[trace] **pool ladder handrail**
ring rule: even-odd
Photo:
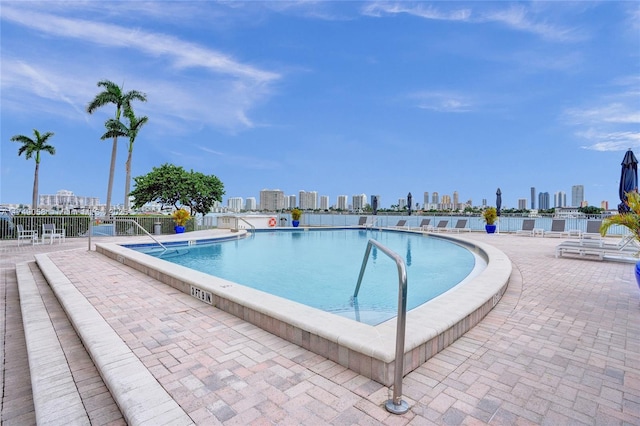
[[[111,218],[113,219],[104,219],[103,222],[108,222],[113,221],[115,227],[115,222],[127,222],[132,223],[135,225],[158,244],[161,247],[166,251],[168,249],[135,220],[129,219]],[[88,250],[91,251],[91,238],[93,231],[93,224],[94,220],[93,219],[89,221],[88,240]]]
[[[252,235],[255,235],[256,231],[256,227],[252,224],[244,219],[244,218],[237,216],[235,216],[236,222],[236,230],[238,229],[237,222],[238,220],[242,220],[245,223],[250,226],[252,233]]]
[[[407,412],[409,408],[408,403],[402,399],[402,382],[404,374],[404,346],[405,340],[406,318],[407,288],[407,276],[405,263],[401,256],[400,256],[374,239],[369,239],[360,271],[356,287],[354,292],[353,299],[357,301],[357,298],[368,260],[373,245],[396,262],[399,277],[398,282],[399,287],[398,300],[395,366],[393,392],[393,397],[385,403],[385,408],[390,412],[394,414],[403,414]]]

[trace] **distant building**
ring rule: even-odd
[[[536,191],[535,187],[531,187],[530,189],[530,193],[531,205],[530,209],[536,209],[535,202],[536,195]],[[527,207],[523,208],[526,209],[526,208]]]
[[[572,187],[572,194],[571,192],[572,201],[571,206],[573,207],[577,207],[581,206],[583,201],[584,201],[584,186],[582,185],[575,185],[573,186]]]
[[[69,210],[69,211],[81,209],[87,209],[98,208],[100,207],[99,198],[95,197],[77,196],[71,191],[67,190],[60,190],[54,195],[39,195],[38,200],[38,207],[45,210],[60,210],[64,211]]]
[[[276,189],[273,190],[269,189],[264,189],[260,191],[260,210],[267,211],[276,211],[284,209],[284,204],[285,204],[283,191]]]
[[[562,191],[559,191],[554,194],[554,208],[565,207],[567,206],[566,195],[566,193]]]
[[[541,210],[546,210],[550,209],[550,196],[548,192],[540,192],[538,195],[538,209]]]
[[[439,203],[440,203],[439,194],[438,192],[434,192],[433,191],[432,196],[431,204],[436,206],[436,209]]]
[[[353,211],[363,211],[365,208],[367,204],[367,198],[365,194],[362,194],[358,195],[353,195],[352,198],[352,205]]]
[[[424,192],[423,199],[423,209],[428,209],[429,207],[429,192]]]
[[[341,210],[348,210],[348,196],[346,195],[339,195],[337,198],[336,209]]]
[[[285,197],[285,204],[284,208],[287,209],[292,209],[296,207],[297,207],[297,196],[295,195],[290,195]]]
[[[324,196],[320,196],[320,209],[323,210],[328,210],[329,208],[329,196],[323,195]]]
[[[316,191],[312,191],[308,192],[300,189],[299,194],[299,208],[302,210],[314,210],[318,209],[318,194]]]
[[[227,200],[227,203],[228,211],[235,212],[239,212],[242,210],[243,206],[243,201],[242,197],[232,197]]]
[[[255,211],[257,208],[257,203],[255,197],[248,197],[245,202],[245,210],[248,211]]]
[[[525,198],[520,198],[522,199],[518,199],[518,209],[521,210],[527,210],[527,199]],[[533,205],[533,203],[530,204]]]
[[[608,201],[604,200],[600,202],[600,208],[605,210],[609,210],[609,208]]]

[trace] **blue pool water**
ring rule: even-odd
[[[467,277],[481,261],[467,249],[449,240],[401,232],[343,229],[335,230],[272,232],[258,232],[254,237],[209,244],[175,248],[163,253],[144,250],[156,257],[310,306],[373,325],[396,316],[398,299],[398,271],[395,262],[373,246],[356,304],[352,298],[369,238],[375,239],[401,256],[406,263],[408,284],[407,309],[412,309],[449,290]]]

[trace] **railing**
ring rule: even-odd
[[[357,283],[353,297],[354,301],[356,301],[372,247],[375,246],[396,262],[399,277],[398,282],[399,285],[396,342],[395,369],[393,391],[393,397],[386,402],[385,407],[388,411],[394,414],[403,414],[407,412],[409,408],[408,404],[402,399],[402,383],[404,372],[404,350],[406,319],[407,287],[407,278],[406,267],[403,259],[398,255],[377,241],[370,238],[368,242]]]
[[[250,226],[250,227],[252,231],[252,235],[255,236],[256,231],[256,227],[252,224],[243,218],[239,216],[237,216],[236,219],[236,230],[238,229],[237,222],[239,220],[240,220]]]
[[[116,218],[102,221],[104,222],[101,222],[107,225],[111,222],[113,222],[113,234],[115,234],[116,226],[117,223],[129,223],[133,225],[144,234],[148,236],[152,239],[160,246],[166,251],[168,249],[152,235],[135,220],[133,219],[125,219],[116,217]],[[95,229],[94,226],[94,222],[93,220],[89,222],[88,239],[88,250],[91,251],[91,239],[94,234]],[[104,226],[103,224],[99,226]]]

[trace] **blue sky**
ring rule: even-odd
[[[39,194],[52,194],[63,188],[105,202],[112,142],[100,140],[106,120],[115,114],[110,105],[89,116],[84,109],[100,90],[95,83],[105,79],[147,94],[148,102],[133,104],[137,115],[147,115],[150,121],[140,132],[134,148],[132,174],[137,177],[166,162],[221,178],[228,197],[259,197],[260,189],[282,189],[287,195],[306,190],[329,196],[333,205],[338,195],[380,194],[385,208],[412,192],[415,201],[422,201],[422,192],[459,193],[461,201],[494,203],[496,188],[501,187],[504,208],[517,207],[517,199],[530,197],[530,187],[552,194],[563,190],[570,199],[572,185],[583,184],[590,206],[607,199],[612,209],[617,205],[621,161],[628,147],[640,154],[640,2],[224,2],[194,1],[48,2],[1,1],[1,74],[0,203],[30,203],[35,162],[16,155],[20,145],[9,140],[15,134],[33,135],[33,129],[54,132],[55,157],[44,153],[40,169]],[[120,141],[112,203],[123,203],[126,144]]]

